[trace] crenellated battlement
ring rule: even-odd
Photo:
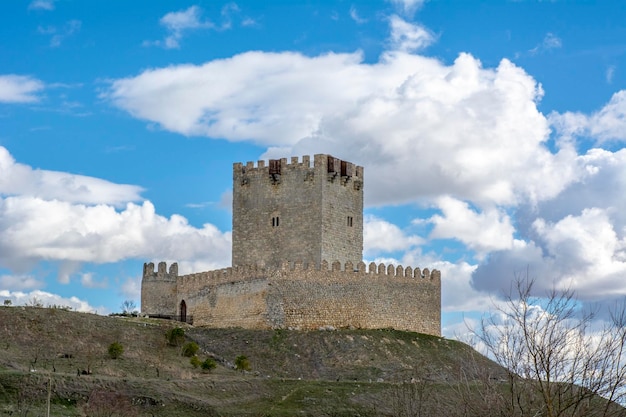
[[[380,277],[397,278],[407,278],[413,280],[416,284],[425,283],[432,285],[440,285],[441,276],[440,271],[436,270],[423,269],[383,263],[377,264],[373,262],[367,264],[361,261],[355,265],[351,262],[341,263],[337,261],[331,263],[324,261],[319,264],[298,261],[296,262],[284,261],[278,268],[253,266],[244,266],[230,267],[178,276],[178,264],[174,263],[170,265],[169,273],[165,273],[166,263],[160,261],[158,271],[154,272],[154,263],[144,264],[144,279],[176,280],[180,282],[199,281],[214,285],[232,282],[243,282],[257,279],[262,276],[276,276],[277,272],[292,279],[304,281],[311,278],[317,281],[322,277],[326,280],[341,280],[339,281]]]
[[[298,157],[276,159],[264,160],[260,160],[256,162],[249,161],[245,164],[241,163],[234,163],[233,166],[234,177],[243,185],[248,185],[250,177],[264,177],[269,181],[278,184],[282,176],[297,173],[305,172],[309,175],[304,178],[309,181],[314,178],[315,174],[321,175],[331,182],[333,182],[337,179],[342,179],[341,183],[344,185],[351,181],[359,182],[362,187],[363,175],[363,167],[354,164],[326,154],[315,154],[313,160],[313,165],[311,165],[311,159],[309,155],[303,156],[300,161]]]
[[[155,264],[151,262],[149,263],[144,263],[143,268],[143,278],[148,279],[172,279],[175,281],[178,276],[178,263],[173,263],[170,265],[169,272],[167,270],[167,266],[166,262],[159,262],[155,273]]]
[[[326,273],[331,272],[340,272],[348,274],[371,275],[383,275],[391,277],[399,277],[414,278],[433,281],[440,280],[440,271],[436,270],[430,271],[427,267],[420,271],[420,268],[404,267],[401,265],[395,265],[391,264],[387,265],[383,263],[377,264],[373,261],[368,264],[359,261],[356,265],[349,261],[344,264],[337,261],[331,263],[324,261],[319,265],[298,261],[294,262],[284,261],[279,268],[283,271],[305,271],[312,270]]]

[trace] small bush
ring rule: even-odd
[[[195,368],[197,368],[203,364],[197,356],[192,356],[190,359],[190,364]]]
[[[243,355],[240,355],[236,357],[235,362],[235,369],[242,371],[250,371],[251,368],[250,363],[247,357]]]
[[[185,339],[184,333],[184,329],[180,328],[181,327],[177,327],[169,330],[166,335],[168,342],[171,346],[181,346],[183,343]]]
[[[191,357],[195,355],[199,349],[199,347],[197,343],[193,342],[187,342],[183,347],[182,352],[183,356],[187,357]]]
[[[216,368],[217,365],[214,359],[210,358],[207,358],[201,365],[202,370],[206,371],[210,371]]]
[[[109,356],[113,359],[117,359],[121,357],[123,353],[124,348],[121,344],[117,342],[113,342],[110,346],[109,344],[108,352]]]

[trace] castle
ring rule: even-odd
[[[314,155],[312,167],[310,157],[273,160],[233,165],[233,204],[232,267],[218,270],[179,276],[177,263],[168,266],[162,261],[155,272],[153,263],[144,264],[141,293],[141,311],[149,316],[173,318],[203,326],[260,329],[291,328],[295,329],[342,328],[390,328],[420,332],[439,336],[441,331],[441,280],[440,271],[371,263],[367,266],[362,262],[363,240],[363,168],[325,154]]]

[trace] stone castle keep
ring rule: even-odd
[[[141,311],[150,316],[174,318],[203,326],[260,329],[290,328],[307,330],[323,327],[390,328],[440,335],[441,280],[439,271],[415,268],[362,262],[363,240],[363,168],[325,154],[314,155],[313,166],[309,157],[274,160],[233,165],[233,204],[232,267],[218,270],[179,276],[176,262],[168,268],[162,261],[155,272],[153,263],[144,264],[141,294]]]

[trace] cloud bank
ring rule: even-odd
[[[70,265],[85,263],[108,263],[131,259],[174,259],[214,267],[226,266],[230,257],[230,232],[221,232],[214,225],[206,224],[201,228],[190,226],[185,218],[174,214],[169,218],[158,215],[153,204],[147,200],[137,204],[142,190],[139,186],[116,184],[100,179],[60,172],[34,169],[24,164],[17,163],[5,148],[0,147],[0,266],[16,271],[30,271],[39,261],[55,261]],[[5,276],[2,281],[5,288],[24,289],[22,285],[8,285],[9,281]],[[82,281],[88,287],[98,285],[88,277]],[[58,276],[61,281],[67,280],[67,275],[60,271]]]
[[[146,71],[135,77],[115,80],[106,96],[114,104],[138,118],[157,123],[167,130],[183,134],[227,139],[233,141],[254,141],[269,148],[265,156],[330,152],[368,167],[368,204],[391,204],[431,198],[446,194],[483,204],[513,205],[524,199],[540,200],[554,196],[576,177],[569,166],[573,150],[565,148],[554,155],[545,145],[549,135],[549,123],[535,107],[542,94],[540,86],[520,68],[505,59],[496,69],[484,69],[477,59],[462,53],[453,64],[448,66],[436,60],[402,52],[387,52],[377,64],[364,64],[360,54],[329,54],[311,57],[295,53],[248,52],[229,59],[212,61],[200,66],[184,65]],[[543,179],[547,177],[553,178],[547,185]]]
[[[520,267],[540,276],[545,285],[570,285],[592,300],[608,294],[626,294],[626,286],[617,278],[625,272],[623,199],[625,194],[624,150],[612,151],[600,148],[604,143],[624,141],[626,129],[626,92],[618,91],[604,107],[589,115],[569,112],[544,115],[537,107],[544,94],[542,86],[521,68],[505,58],[494,68],[485,68],[477,58],[463,52],[450,64],[416,53],[433,41],[433,35],[418,25],[392,15],[387,49],[375,63],[365,63],[361,52],[308,56],[293,52],[248,52],[198,65],[178,65],[147,70],[139,74],[113,81],[104,98],[133,116],[182,135],[254,142],[267,148],[262,158],[328,153],[366,166],[366,203],[369,207],[408,204],[437,211],[425,221],[432,227],[427,236],[417,236],[382,219],[368,219],[365,239],[367,251],[380,257],[400,249],[388,240],[403,242],[406,260],[417,259],[421,242],[455,241],[474,254],[468,264],[458,263],[455,271],[464,271],[465,286],[476,291],[498,291],[506,287]],[[534,53],[560,48],[562,42],[555,34],[547,34]],[[398,7],[417,8],[422,2],[396,2]]]

